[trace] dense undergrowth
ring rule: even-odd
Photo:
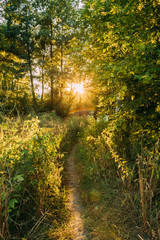
[[[63,121],[53,113],[49,114],[44,114],[38,117],[33,118],[30,116],[24,119],[18,118],[3,119],[0,126],[0,184],[0,238],[6,240],[23,239],[59,239],[55,234],[58,230],[66,221],[68,217],[68,211],[66,205],[66,194],[62,182],[62,173],[65,153],[69,151],[76,138],[77,131],[79,130],[81,123],[81,119],[74,118]]]
[[[101,120],[97,121],[91,118],[88,125],[80,135],[80,143],[77,149],[77,156],[81,169],[81,181],[82,197],[86,206],[85,219],[88,230],[89,230],[88,239],[99,239],[103,240],[118,239],[160,239],[159,217],[160,213],[159,204],[159,195],[160,191],[159,184],[159,147],[158,134],[151,134],[153,138],[149,138],[149,134],[144,131],[142,136],[142,132],[136,133],[132,128],[132,133],[126,132],[112,121]]]
[[[29,116],[24,118],[6,118],[2,116],[0,127],[0,201],[0,239],[12,240],[21,239],[26,240],[37,239],[72,239],[71,232],[67,227],[67,223],[70,217],[67,206],[67,194],[65,188],[65,178],[64,169],[66,156],[79,138],[80,142],[77,148],[77,157],[81,171],[81,184],[82,196],[85,207],[85,215],[84,213],[85,226],[88,231],[87,239],[108,240],[115,239],[128,240],[141,239],[146,240],[151,239],[155,240],[160,238],[159,216],[160,215],[159,202],[159,195],[160,191],[159,182],[159,149],[158,132],[155,133],[151,132],[152,140],[147,130],[139,131],[133,129],[129,132],[126,128],[120,128],[114,121],[100,120],[95,121],[92,117],[87,119],[78,117],[69,118],[64,121],[58,117],[54,113],[46,114],[48,113],[33,117]]]

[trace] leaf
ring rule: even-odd
[[[22,175],[18,175],[14,177],[14,181],[16,181],[20,182],[24,181],[24,179]]]
[[[15,199],[11,199],[9,202],[9,208],[14,208],[16,203],[17,203],[19,202]]]

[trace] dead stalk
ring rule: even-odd
[[[7,238],[9,235],[9,225],[8,221],[9,217],[8,208],[8,200],[9,192],[7,184],[6,184],[5,199],[5,211],[4,209],[5,214],[5,218],[4,233]]]
[[[141,237],[138,233],[138,237],[142,240],[145,240]]]
[[[146,205],[144,191],[143,177],[142,172],[141,166],[140,162],[138,162],[139,176],[139,182],[140,190],[141,200],[142,214],[144,229],[146,229],[147,218],[146,209]],[[139,159],[141,159],[140,155],[138,158]]]
[[[41,217],[33,227],[30,231],[28,235],[28,239],[31,239],[32,235],[33,235],[40,225],[44,220],[47,216],[46,212],[42,217],[41,215]]]

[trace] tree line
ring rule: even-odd
[[[1,102],[1,110],[5,112],[12,111],[16,111],[16,107],[21,112],[26,112],[28,107],[30,106],[36,110],[38,102],[44,103],[44,99],[49,109],[54,109],[56,104],[59,104],[63,97],[63,90],[67,80],[73,78],[70,64],[67,60],[69,53],[69,43],[73,36],[75,31],[76,23],[76,1],[36,1],[3,0],[0,9],[1,13],[0,34],[0,57],[1,61],[0,66],[1,71],[0,76]],[[42,89],[38,100],[38,94],[36,90],[37,86]],[[48,96],[44,97],[45,93]],[[48,87],[48,90],[44,90]]]

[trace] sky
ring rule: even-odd
[[[84,4],[80,1],[79,6],[79,8],[83,8]]]

